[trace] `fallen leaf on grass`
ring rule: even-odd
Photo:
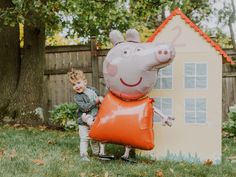
[[[4,149],[0,149],[0,158],[2,158],[4,154]]]
[[[9,155],[9,159],[12,160],[15,156],[16,158],[16,150],[14,148]]]
[[[160,177],[164,177],[164,175],[162,171],[163,170],[158,170],[160,171],[157,171],[155,176]]]
[[[47,129],[47,126],[46,126],[42,125],[44,126],[39,126],[40,131],[45,131],[43,130]]]
[[[204,160],[204,165],[211,166],[213,163],[213,161],[209,159],[208,158],[205,162]]]
[[[56,141],[52,140],[50,140],[49,139],[48,144],[52,144],[52,145],[56,144]]]
[[[40,159],[34,159],[36,160],[32,160],[32,162],[38,165],[44,165],[44,161]]]
[[[151,164],[155,162],[153,160],[149,160],[146,159],[141,161],[142,163]]]
[[[13,126],[14,128],[18,128],[22,125],[20,124],[14,124]]]

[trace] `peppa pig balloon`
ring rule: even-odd
[[[152,90],[155,84],[157,77],[157,73],[158,69],[170,63],[173,59],[175,55],[174,47],[166,44],[162,44],[154,42],[150,43],[140,43],[139,33],[135,29],[131,29],[127,31],[126,36],[127,41],[124,41],[122,34],[119,31],[115,30],[110,33],[110,37],[113,44],[114,48],[109,51],[105,60],[103,64],[103,72],[106,85],[111,92],[122,99],[127,100],[135,100],[140,98],[144,96]]]
[[[90,133],[90,138],[100,141],[126,145],[125,153],[122,157],[127,160],[131,147],[140,149],[149,150],[154,147],[153,120],[153,111],[161,117],[163,125],[172,125],[173,118],[164,115],[160,110],[153,106],[153,100],[146,95],[152,90],[157,79],[157,73],[159,69],[166,66],[171,63],[175,55],[175,51],[172,45],[157,43],[158,42],[146,43],[140,43],[139,33],[135,29],[131,29],[126,32],[126,42],[124,39],[120,31],[115,30],[110,33],[110,38],[114,46],[108,53],[103,64],[103,72],[106,85],[110,92],[105,97],[101,105],[97,116],[94,123],[91,128]]]

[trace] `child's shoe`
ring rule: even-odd
[[[137,161],[136,160],[129,157],[123,156],[121,158],[122,160],[127,162],[130,163],[137,163]]]
[[[98,156],[100,160],[114,160],[115,159],[114,155],[103,155],[99,154],[99,156]]]
[[[88,156],[81,156],[81,159],[80,160],[84,162],[90,162],[90,158],[89,160]]]

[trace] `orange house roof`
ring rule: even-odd
[[[174,10],[163,22],[156,30],[153,34],[147,41],[148,42],[152,42],[155,38],[163,29],[169,22],[174,16],[180,15],[180,16],[185,22],[187,24],[198,33],[201,35],[206,42],[210,43],[211,46],[215,48],[215,50],[219,52],[226,60],[228,62],[232,64],[235,64],[233,60],[227,55],[225,51],[223,51],[221,47],[216,43],[205,33],[195,24],[178,8]]]

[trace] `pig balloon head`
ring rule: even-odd
[[[126,41],[125,41],[121,32],[117,30],[113,30],[109,35],[110,39],[114,46],[108,53],[104,61],[103,66],[103,70],[104,78],[107,88],[114,94],[124,100],[136,100],[144,96],[151,91],[155,84],[157,77],[157,71],[161,68],[166,66],[172,62],[175,55],[175,51],[172,45],[157,43],[158,42],[144,43],[140,43],[140,37],[138,31],[134,29],[129,29],[126,33]]]

